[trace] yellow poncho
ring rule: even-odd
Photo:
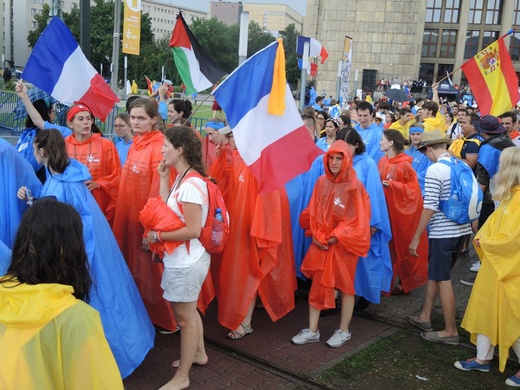
[[[123,389],[120,373],[104,335],[98,312],[72,295],[73,287],[57,284],[46,284],[30,285],[5,282],[5,278],[0,278],[0,372],[0,389]]]
[[[482,264],[477,276],[461,326],[471,333],[471,341],[476,344],[476,334],[483,334],[490,338],[492,345],[500,345],[499,364],[500,371],[504,371],[510,348],[516,339],[520,337],[520,186],[515,186],[510,198],[501,202],[500,206],[489,218],[474,238],[480,240],[480,247],[475,247]]]

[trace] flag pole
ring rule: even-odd
[[[202,101],[192,112],[190,116],[184,121],[183,125],[185,125],[190,120],[203,104],[204,103],[205,103],[212,94],[210,92]],[[212,88],[213,89],[217,83],[215,83]]]
[[[447,79],[457,71],[462,68],[462,67],[467,61],[466,62],[441,79],[442,80],[437,81],[437,84],[439,84],[443,81]],[[506,37],[511,34],[513,34],[516,30],[516,28],[512,28],[514,29],[511,29],[505,34],[497,39],[495,42]],[[479,52],[480,54],[480,51]]]

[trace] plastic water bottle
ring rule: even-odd
[[[220,208],[216,208],[214,219],[222,223],[215,223],[213,224],[211,237],[213,246],[220,246],[222,242],[223,236],[223,218],[222,213]]]
[[[447,217],[452,220],[456,220],[459,219],[462,214],[463,211],[458,192],[454,190],[450,197],[449,206],[449,214],[451,214]]]

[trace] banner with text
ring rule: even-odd
[[[346,108],[348,100],[351,100],[350,87],[350,74],[352,62],[352,38],[345,36],[345,40],[340,77],[340,100],[342,108]]]
[[[140,35],[141,13],[141,0],[124,0],[124,9],[123,40],[122,52],[128,54],[139,55],[140,51]]]

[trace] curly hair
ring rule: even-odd
[[[48,159],[48,167],[58,173],[63,173],[70,162],[66,149],[64,138],[58,129],[50,129],[48,130],[38,132],[33,141],[35,150],[42,148]]]
[[[194,169],[204,177],[208,177],[205,170],[202,160],[202,145],[200,140],[195,133],[194,130],[186,126],[174,126],[166,130],[165,135],[166,139],[176,148],[183,147],[183,156],[190,167]]]
[[[72,286],[74,290],[73,294],[76,298],[89,301],[89,292],[92,282],[90,277],[88,264],[83,237],[83,227],[81,219],[77,211],[70,205],[47,198],[35,202],[24,215],[20,224],[13,247],[11,263],[7,272],[8,278],[3,282],[15,282],[14,287],[20,283],[32,285],[44,283],[55,283]]]

